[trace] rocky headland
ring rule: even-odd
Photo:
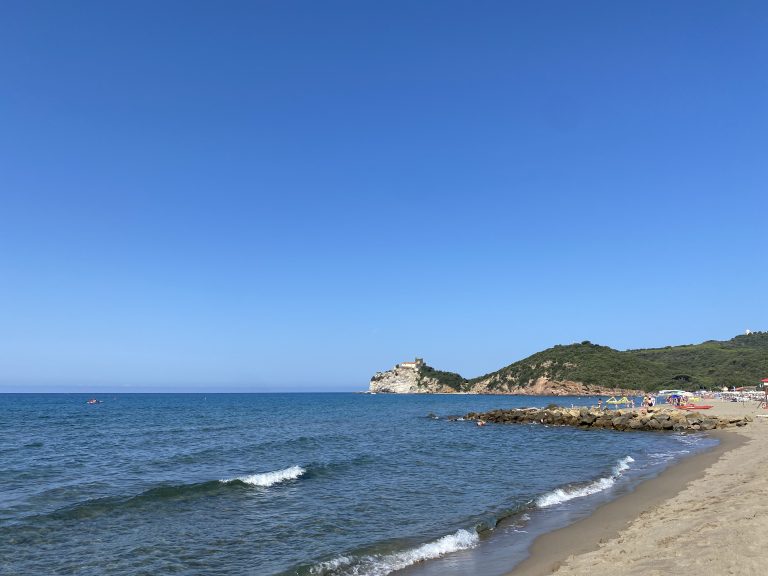
[[[644,391],[667,389],[693,390],[756,385],[768,374],[768,332],[752,332],[724,341],[708,341],[700,344],[620,351],[586,341],[549,348],[490,373],[469,379],[453,372],[437,370],[424,363],[422,359],[400,363],[390,370],[376,373],[370,381],[369,391],[377,393],[454,393],[574,396],[597,395],[642,395]]]
[[[378,372],[370,379],[369,392],[378,393],[415,394],[424,393],[454,393],[458,390],[441,381],[437,377],[428,374],[418,367],[412,367],[407,364],[405,366],[397,365],[389,371]]]
[[[467,380],[455,373],[436,370],[425,364],[420,358],[413,362],[403,362],[386,371],[376,373],[371,379],[369,385],[369,393],[425,394],[458,393],[477,394],[497,394],[559,396],[584,396],[595,395],[618,396],[642,395],[641,391],[635,389],[603,386],[570,380],[562,380],[551,377],[547,371],[548,365],[542,366],[543,373],[527,380],[517,379],[508,379],[502,382],[497,374],[472,380]]]

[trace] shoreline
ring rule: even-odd
[[[570,557],[599,549],[599,543],[615,537],[634,519],[650,508],[664,503],[679,494],[689,482],[704,476],[707,469],[725,453],[745,443],[748,439],[737,432],[716,431],[709,434],[719,439],[719,443],[711,449],[684,459],[662,471],[659,475],[644,481],[632,491],[600,506],[591,515],[568,526],[539,536],[530,548],[529,556],[515,567],[507,576],[540,576],[552,574]]]
[[[710,502],[712,493],[721,490],[722,479],[713,475],[724,473],[714,468],[743,468],[749,462],[768,473],[768,454],[762,459],[755,459],[760,440],[768,439],[766,418],[755,418],[754,422],[743,428],[713,431],[708,434],[719,439],[718,445],[709,450],[684,459],[640,484],[631,492],[600,506],[589,516],[570,525],[537,537],[531,546],[527,558],[508,571],[507,576],[542,576],[552,574],[566,576],[589,573],[593,576],[602,573],[614,575],[659,574],[654,568],[665,563],[667,570],[688,563],[711,570],[716,559],[697,556],[686,559],[678,547],[696,541],[695,531],[706,518],[717,524],[724,513],[720,508],[708,510],[702,504],[695,509],[698,517],[692,518],[690,502]],[[754,404],[734,406],[730,403],[718,402],[711,413],[721,416],[742,416],[759,414]],[[684,526],[689,525],[694,533],[685,538],[668,527],[675,523]],[[735,502],[719,501],[720,505],[729,508],[738,516],[738,507],[734,507]],[[718,549],[718,542],[709,541],[703,548]],[[670,535],[659,540],[662,525]],[[733,573],[752,574],[747,568]],[[748,500],[761,498],[765,496],[751,495]],[[734,462],[722,464],[727,458]]]

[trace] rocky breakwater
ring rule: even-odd
[[[604,409],[551,407],[543,409],[534,408],[499,410],[482,413],[471,412],[464,418],[489,423],[538,423],[542,424],[620,430],[636,430],[657,431],[661,430],[682,431],[703,431],[726,428],[734,426],[743,426],[752,421],[752,417],[734,418],[725,418],[703,414],[699,412],[687,412],[665,407],[647,409],[625,410],[610,410]]]

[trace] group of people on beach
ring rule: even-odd
[[[666,402],[671,405],[673,406],[677,406],[678,407],[684,404],[685,404],[685,402],[682,396],[678,395],[671,395],[667,398]]]
[[[650,394],[646,394],[643,398],[641,406],[642,409],[649,408],[655,406],[656,401],[654,395]],[[635,407],[635,402],[634,398],[630,398],[626,407],[634,409]],[[602,410],[604,406],[602,398],[598,398],[597,406],[598,410]],[[609,403],[607,400],[605,403],[606,408]]]
[[[647,394],[643,397],[642,406],[644,408],[649,408],[655,406],[655,396],[651,394]]]

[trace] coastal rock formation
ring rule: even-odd
[[[424,363],[422,359],[418,358],[412,362],[403,362],[396,365],[390,370],[376,373],[370,380],[369,391],[373,393],[399,393],[403,394],[432,393],[506,394],[522,395],[571,396],[604,395],[609,396],[620,396],[643,395],[639,391],[626,388],[617,388],[584,383],[572,380],[561,380],[549,377],[547,370],[550,366],[542,366],[542,375],[526,380],[511,378],[504,380],[497,373],[489,377],[468,380],[455,373],[436,370]]]
[[[430,371],[434,372],[422,362],[418,363],[419,359],[415,362],[405,362],[397,365],[391,370],[376,373],[370,380],[369,389],[370,393],[395,393],[404,394],[427,393],[452,393],[457,391],[434,375],[429,375]]]
[[[434,370],[420,360],[398,364],[393,370],[376,374],[371,381],[371,392],[425,393],[456,392],[483,394],[563,395],[641,395],[638,390],[682,389],[693,390],[758,384],[768,371],[768,331],[737,336],[727,341],[710,341],[695,345],[669,346],[663,348],[620,351],[586,341],[549,348],[490,373],[469,380],[455,373]]]
[[[752,421],[751,417],[735,418],[722,418],[695,412],[687,412],[663,407],[644,410],[608,410],[583,408],[570,408],[555,407],[546,409],[528,408],[522,409],[496,410],[484,413],[468,413],[465,418],[490,423],[536,423],[559,426],[573,426],[585,428],[599,428],[619,430],[639,430],[656,431],[660,430],[683,431],[704,431],[735,426],[743,426]]]
[[[632,396],[643,395],[640,391],[627,388],[614,388],[597,385],[592,385],[570,380],[562,380],[552,379],[546,376],[540,376],[535,379],[523,382],[508,381],[501,386],[498,380],[490,378],[473,380],[468,382],[467,391],[473,393],[525,395],[560,396],[586,396],[595,395],[618,396]]]

